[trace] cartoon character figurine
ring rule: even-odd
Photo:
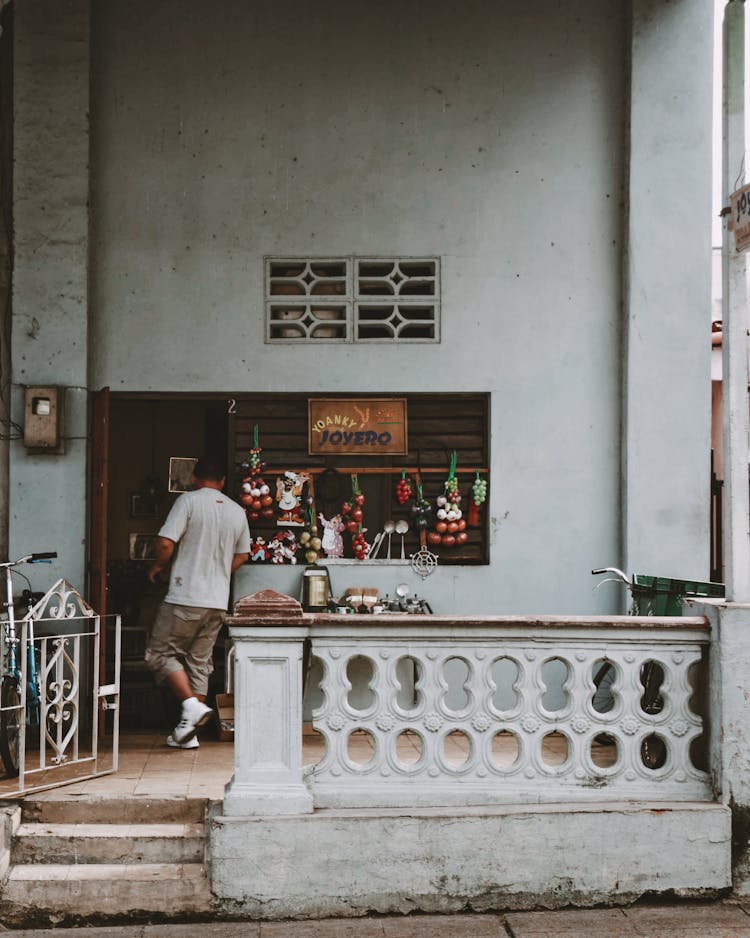
[[[281,515],[277,522],[278,526],[304,526],[304,519],[300,507],[304,485],[310,480],[308,474],[291,471],[287,471],[277,479],[276,498]]]
[[[267,558],[267,549],[265,540],[261,537],[257,537],[251,545],[251,559],[253,562],[260,561],[265,561]]]
[[[340,515],[335,515],[328,521],[321,512],[318,516],[324,530],[322,541],[322,547],[328,558],[338,558],[343,557],[344,551],[343,541],[341,533],[345,528],[345,526]]]
[[[298,549],[298,545],[293,532],[290,531],[278,532],[276,537],[269,543],[268,547],[272,551],[271,558],[271,562],[277,564],[283,564],[285,563],[296,564],[297,560],[296,554]]]

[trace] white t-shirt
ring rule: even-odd
[[[170,539],[178,545],[172,565],[169,588],[164,601],[177,604],[226,610],[229,599],[232,560],[235,554],[250,552],[250,541],[246,513],[240,506],[216,489],[205,487],[179,495],[158,535]]]

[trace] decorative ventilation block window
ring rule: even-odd
[[[356,260],[355,341],[365,341],[430,342],[439,340],[439,285],[437,260],[361,260]]]
[[[438,259],[402,258],[332,258],[322,259],[266,258],[266,341],[293,343],[318,341],[337,342],[440,342],[439,311],[440,284]]]

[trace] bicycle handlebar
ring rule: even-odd
[[[607,573],[614,574],[615,578],[626,585],[630,586],[631,582],[628,576],[620,569],[613,567],[604,567],[606,568],[594,569],[591,571],[592,575],[597,575]]]
[[[24,556],[14,561],[9,561],[0,563],[0,569],[8,569],[24,563],[39,563],[37,562],[49,563],[58,556],[57,552],[40,552]]]

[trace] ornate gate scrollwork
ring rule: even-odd
[[[116,771],[118,759],[119,713],[120,616],[109,617],[109,643],[105,644],[104,625],[108,618],[100,616],[69,582],[60,578],[20,621],[18,657],[22,678],[23,700],[17,708],[21,721],[19,744],[19,770],[17,779],[0,779],[0,798],[39,790]],[[111,733],[107,738],[106,752],[100,751],[100,731],[105,725]]]

